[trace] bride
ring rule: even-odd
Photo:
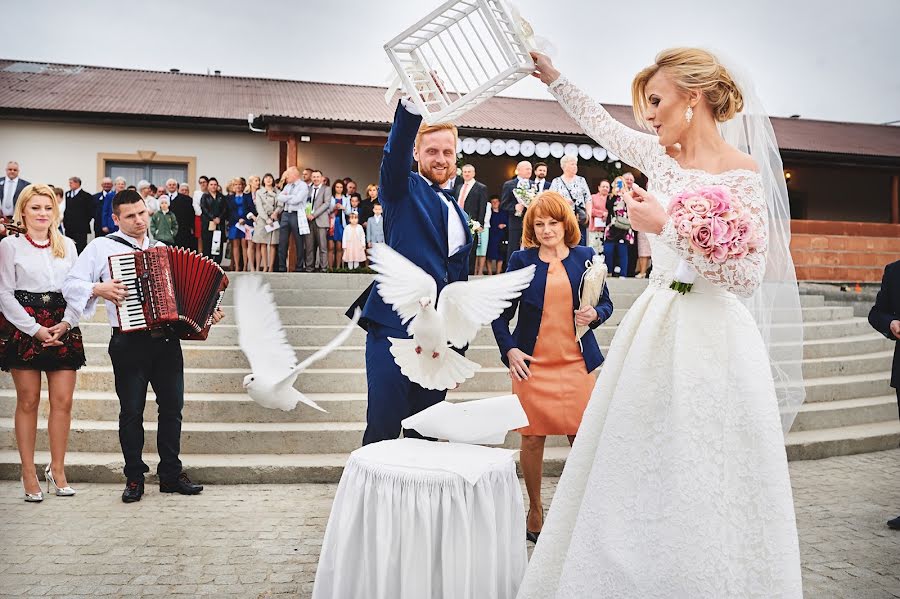
[[[536,72],[559,102],[592,138],[649,177],[648,192],[637,188],[628,200],[632,226],[650,236],[654,264],[649,284],[617,329],[518,596],[524,598],[802,598],[799,550],[782,426],[789,428],[798,399],[802,403],[798,353],[803,341],[790,335],[801,331],[796,281],[787,245],[789,218],[780,160],[768,118],[748,111],[749,92],[709,51],[682,47],[659,53],[655,63],[636,75],[632,88],[635,117],[656,134],[639,133],[619,123],[557,71],[547,57],[535,52]],[[724,187],[749,213],[761,239],[760,251],[717,263],[696,252],[676,231],[664,207],[676,194],[711,185]],[[692,290],[682,295],[671,288],[680,260],[697,274]],[[751,155],[726,142],[741,139]],[[723,138],[721,131],[736,122],[740,125]],[[781,350],[773,364],[769,354]]]

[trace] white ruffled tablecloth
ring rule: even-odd
[[[347,462],[335,497],[320,556],[312,599],[514,599],[527,565],[523,500],[511,450],[409,439],[399,439],[368,445],[353,452]]]

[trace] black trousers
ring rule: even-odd
[[[295,254],[296,258],[295,273],[303,270],[306,256],[305,247],[305,243],[312,243],[307,234],[300,234],[298,222],[298,218],[306,218],[305,212],[290,212],[284,211],[280,218],[279,241],[278,247],[277,270],[284,273],[287,269],[289,245],[291,236],[293,236],[295,243]],[[314,262],[309,268],[314,268]]]
[[[511,214],[509,218],[509,222],[507,227],[508,235],[508,242],[509,242],[505,264],[508,264],[512,253],[520,249],[523,226],[523,217],[516,217]]]
[[[158,421],[157,444],[160,461],[157,472],[160,481],[174,481],[182,471],[182,464],[179,458],[184,392],[183,357],[178,336],[155,337],[149,332],[118,333],[114,331],[108,350],[113,366],[116,390],[120,403],[119,426],[119,438],[125,462],[124,473],[128,480],[141,480],[149,469],[142,459],[144,440],[143,417],[148,386],[152,386],[158,407]]]
[[[87,232],[81,233],[75,233],[67,232],[67,235],[74,241],[76,248],[78,254],[80,255],[86,247],[87,243]]]

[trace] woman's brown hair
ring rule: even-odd
[[[537,248],[541,245],[534,231],[534,223],[537,218],[550,217],[564,224],[564,242],[569,247],[574,247],[580,242],[581,236],[574,210],[566,199],[558,193],[553,191],[546,191],[539,194],[532,202],[528,208],[523,223],[522,241],[525,248]]]

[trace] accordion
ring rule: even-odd
[[[126,298],[117,309],[121,331],[126,332],[173,327],[181,339],[203,340],[207,338],[214,313],[218,308],[228,284],[228,279],[221,267],[213,261],[193,251],[177,247],[159,246],[147,250],[109,256],[109,266],[111,277],[122,281],[127,287]]]

